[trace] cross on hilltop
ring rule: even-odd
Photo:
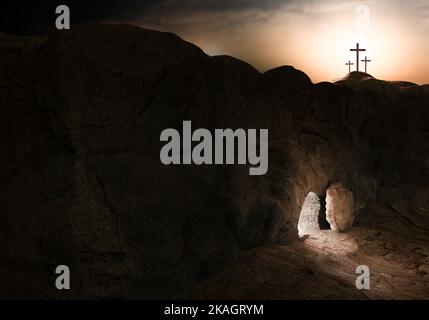
[[[370,59],[369,61],[366,55],[364,60],[360,60],[365,63],[365,73],[367,73],[367,63],[372,61]]]
[[[359,53],[362,52],[366,51],[366,49],[360,49],[359,44],[358,42],[355,49],[350,49],[351,52],[356,52],[356,71],[359,72]]]
[[[358,42],[356,45],[356,48],[352,49],[349,50],[352,52],[356,52],[356,72],[359,72],[359,63],[360,61],[365,63],[365,73],[367,73],[368,66],[367,64],[372,61],[371,60],[370,61],[366,55],[365,58],[366,59],[360,60],[359,57],[359,53],[362,52],[366,52],[366,49],[361,49]],[[349,62],[345,64],[349,67],[349,74],[351,71],[351,65],[355,65],[349,61]]]
[[[348,63],[345,64],[349,67],[349,74],[351,71],[351,66],[355,64],[353,63],[351,63],[349,59]]]

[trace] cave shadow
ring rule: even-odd
[[[320,209],[318,217],[318,221],[320,229],[321,230],[331,230],[331,227],[329,223],[326,218],[326,196],[319,196],[320,205]]]

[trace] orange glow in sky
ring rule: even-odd
[[[149,27],[174,32],[183,38],[198,45],[207,53],[211,55],[227,54],[246,61],[262,72],[283,65],[292,65],[308,74],[313,82],[330,81],[344,77],[348,72],[348,68],[345,64],[349,60],[356,64],[356,55],[348,50],[355,47],[357,42],[368,51],[360,54],[362,60],[366,56],[373,61],[368,64],[368,73],[379,79],[390,80],[406,80],[418,83],[429,83],[429,1],[420,0],[338,1],[331,0],[323,1],[301,0],[303,1],[288,1],[272,10],[253,9],[237,11],[226,10],[213,12],[198,11],[180,15],[174,15],[164,11],[154,25],[141,20],[136,23],[144,27]],[[364,70],[364,63],[359,69]]]

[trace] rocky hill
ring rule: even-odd
[[[343,185],[353,193],[356,224],[365,223],[403,235],[429,241],[429,92],[425,86],[384,83],[371,77],[350,77],[338,82],[313,84],[307,75],[291,67],[281,67],[262,74],[246,63],[228,56],[211,57],[195,46],[173,35],[126,25],[84,25],[42,37],[28,38],[0,35],[0,94],[1,120],[0,189],[0,297],[70,298],[75,297],[122,297],[155,298],[185,297],[200,280],[236,261],[244,250],[271,244],[291,244],[299,241],[297,227],[303,201],[309,192],[324,196],[328,187],[334,183]],[[195,128],[266,128],[270,130],[269,169],[267,176],[250,177],[246,166],[163,166],[159,160],[160,132],[167,128],[181,128],[183,120],[191,120]],[[67,264],[72,271],[73,291],[60,293],[53,287],[55,266]]]

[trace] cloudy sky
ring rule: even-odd
[[[73,0],[60,2],[71,7],[72,23],[89,22],[131,23],[144,27],[173,32],[199,46],[210,55],[228,54],[246,61],[262,71],[282,65],[292,65],[308,74],[314,82],[323,81],[331,81],[342,77],[349,71],[345,63],[349,60],[355,63],[356,57],[349,49],[354,47],[358,41],[367,51],[361,55],[362,60],[366,54],[372,61],[368,66],[369,73],[378,78],[389,80],[408,80],[420,83],[429,83],[429,0],[370,0],[366,1],[344,0],[127,0],[96,0],[82,1]],[[4,7],[1,14],[0,31],[28,34],[42,32],[52,27],[52,14],[56,5],[56,1],[30,1],[27,7],[21,2],[19,7],[6,17]]]

